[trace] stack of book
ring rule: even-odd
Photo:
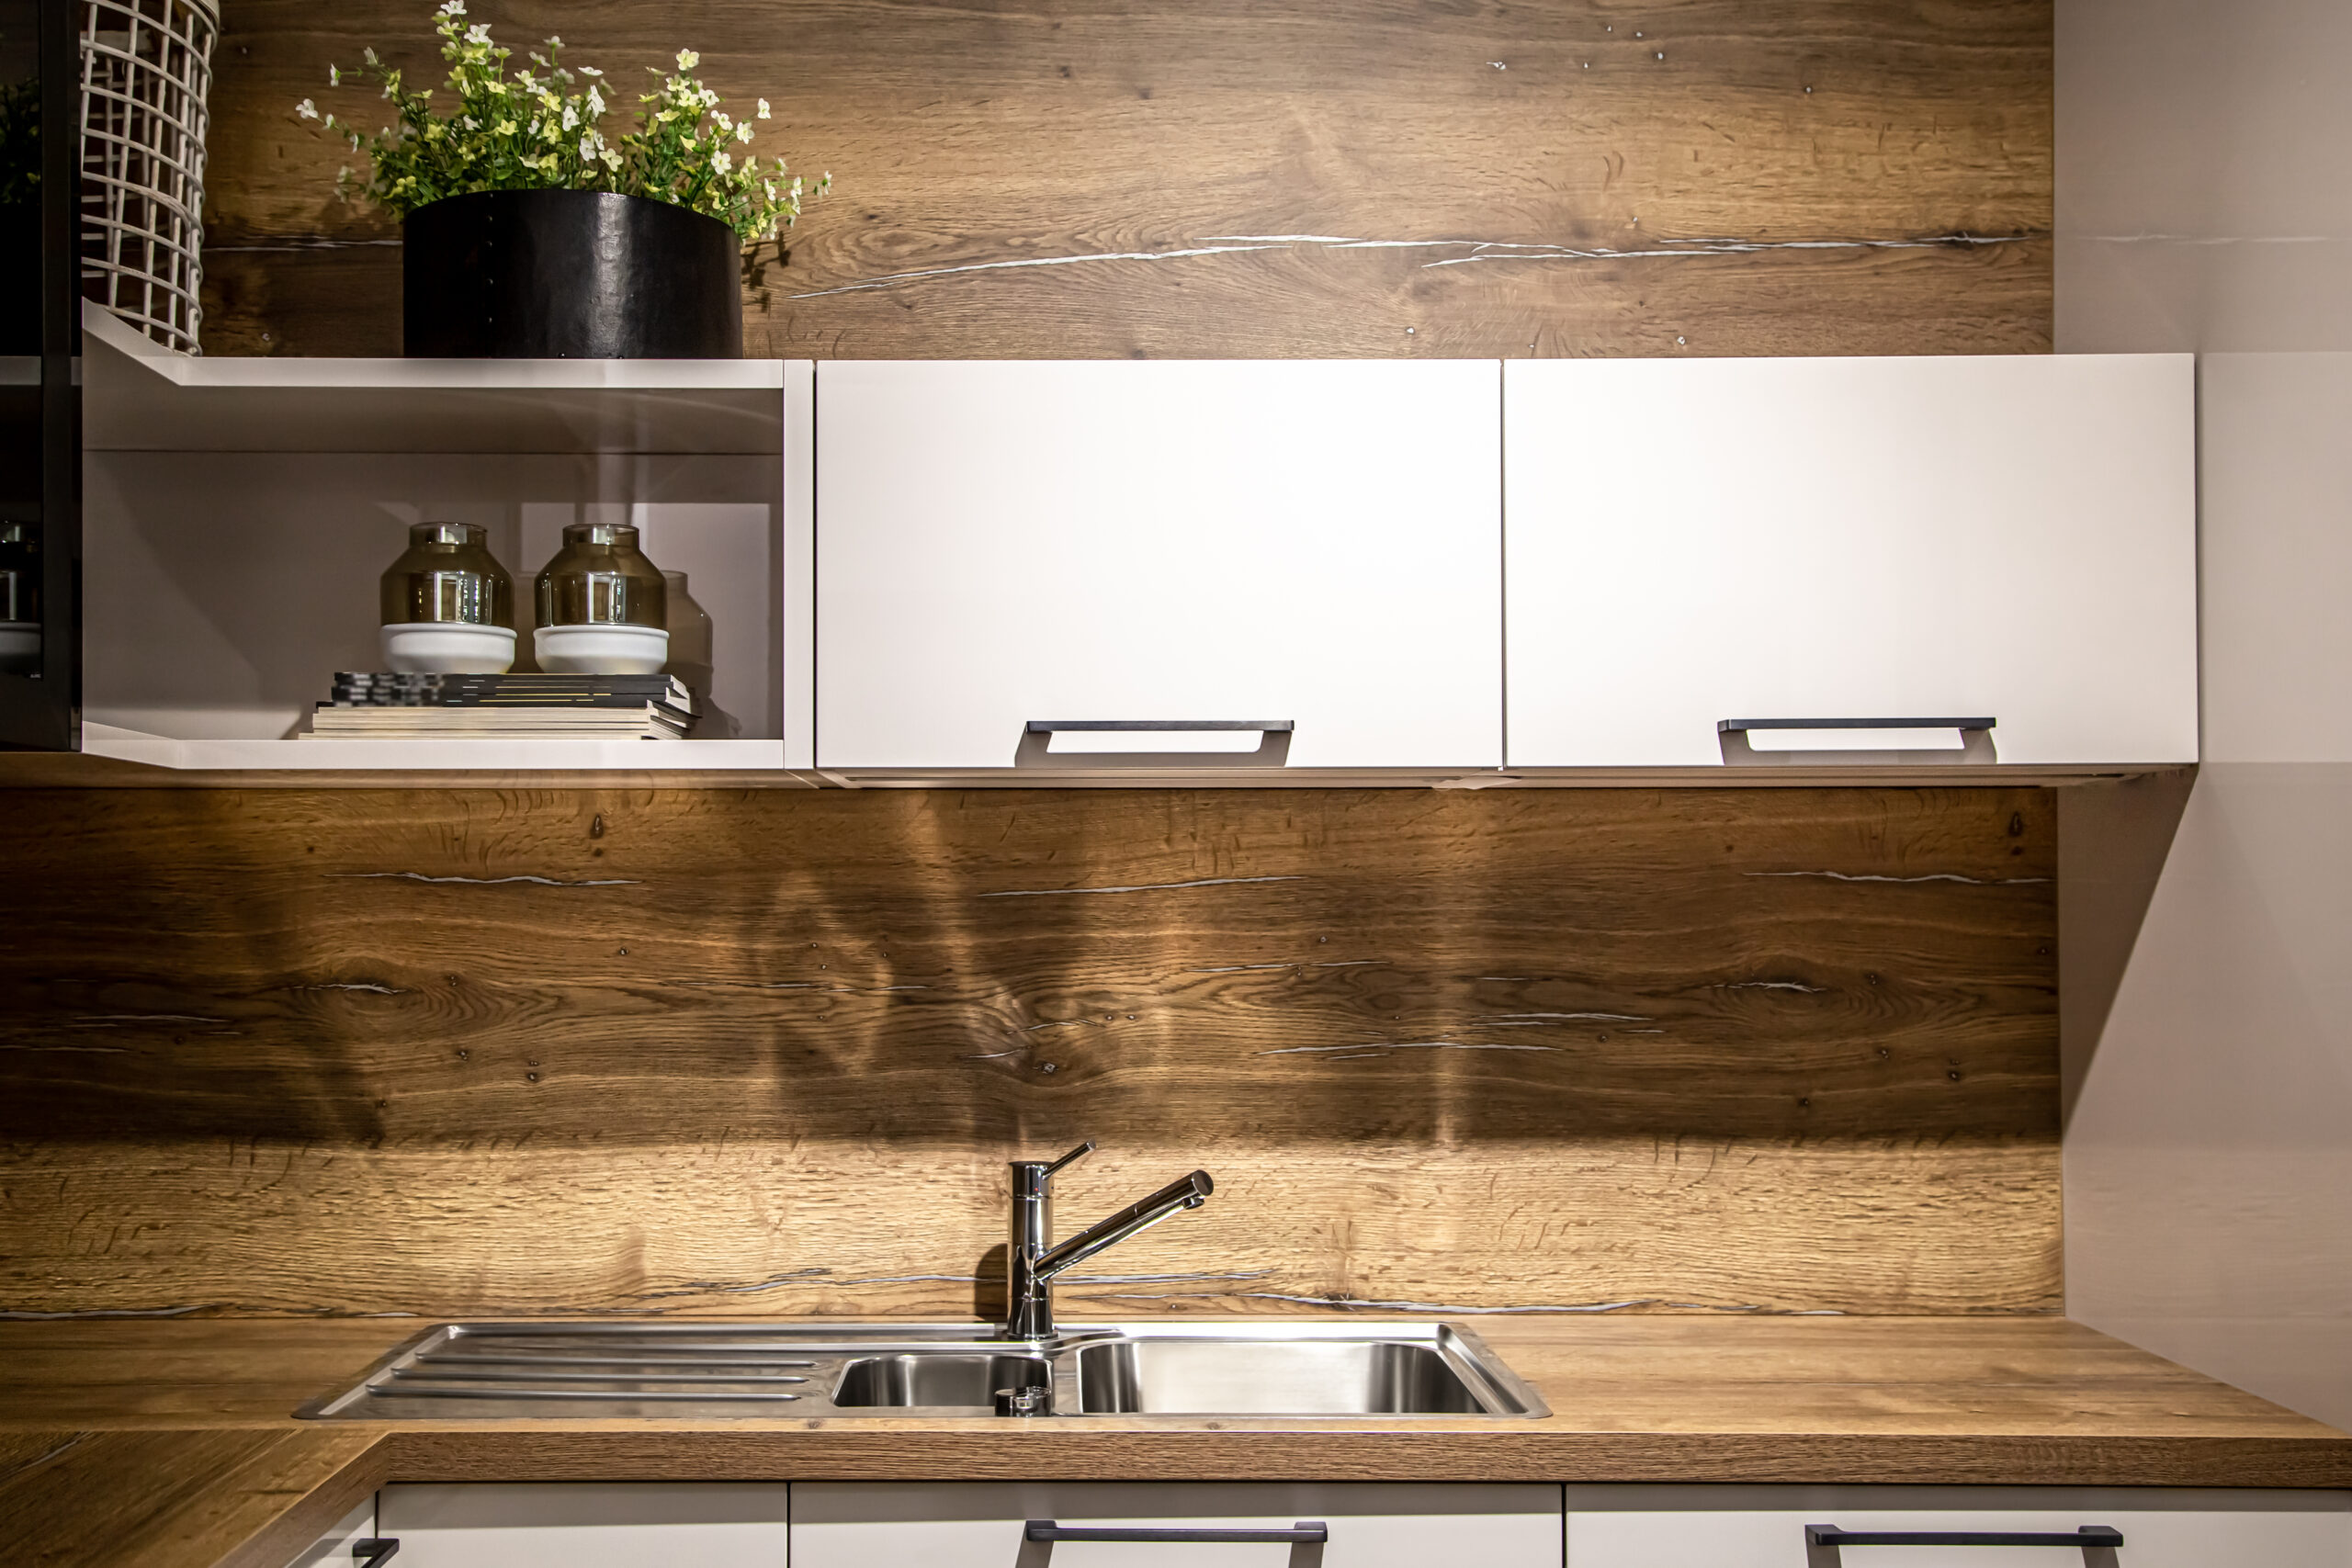
[[[515,674],[484,675],[345,672],[335,674],[331,700],[318,705],[306,738],[679,739],[694,724],[693,702],[686,687],[669,674],[625,675]]]

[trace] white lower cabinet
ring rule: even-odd
[[[785,1483],[562,1483],[400,1484],[384,1487],[377,1499],[379,1535],[399,1540],[398,1568],[786,1568],[789,1490]]]
[[[372,1493],[334,1528],[290,1562],[289,1568],[351,1568],[355,1562],[354,1542],[375,1538],[376,1497]]]
[[[876,1568],[906,1563],[926,1568],[1421,1568],[1442,1563],[1479,1564],[1483,1568],[1558,1568],[1561,1559],[1560,1489],[1555,1485],[1320,1483],[840,1483],[795,1485],[791,1568]],[[1188,1532],[1283,1529],[1319,1523],[1329,1535],[1323,1543],[1255,1543],[1195,1540],[1107,1540],[1028,1539],[1030,1520],[1051,1520],[1062,1529]]]
[[[1416,1568],[1453,1562],[1493,1568],[2352,1568],[2352,1492],[2037,1487],[1600,1485],[1324,1483],[817,1483],[392,1484],[298,1560],[298,1568],[349,1563],[355,1536],[397,1538],[399,1568]],[[1860,1535],[2064,1535],[2102,1526],[2120,1536],[2120,1546],[1808,1540],[1814,1525]],[[1321,1540],[1248,1540],[1249,1535],[1306,1531]]]
[[[1902,1487],[1569,1486],[1566,1490],[1566,1568],[2352,1568],[2352,1494],[2339,1492],[2052,1487]],[[1805,1528],[1815,1524],[1862,1533],[2070,1534],[2088,1526],[2111,1527],[2123,1537],[2120,1548],[2086,1553],[2078,1547],[1855,1544],[1808,1548]]]

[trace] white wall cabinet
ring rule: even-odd
[[[400,1540],[399,1568],[786,1568],[789,1488],[784,1483],[564,1483],[396,1484],[381,1489],[377,1502],[379,1534]]]
[[[1505,368],[1509,764],[1530,768],[1718,766],[1727,760],[1718,723],[1744,719],[1990,717],[1999,761],[2059,766],[2183,763],[2198,758],[2193,362],[2188,355],[1512,361]],[[1905,761],[1962,761],[1959,734],[1905,738],[1758,733],[1758,749],[1900,750]]]
[[[1308,1483],[803,1483],[794,1485],[792,1568],[873,1568],[877,1563],[920,1563],[925,1568],[1421,1568],[1439,1563],[1476,1563],[1482,1568],[1558,1568],[1561,1559],[1560,1489],[1555,1485]],[[1328,1540],[1318,1546],[1215,1542],[1029,1541],[1024,1525],[1033,1518],[1084,1529],[1156,1528],[1190,1530],[1283,1528],[1316,1521],[1328,1527]]]
[[[2123,1536],[2122,1547],[2090,1562],[2120,1568],[2346,1568],[2352,1563],[2352,1494],[2323,1492],[2120,1488],[1621,1486],[1569,1486],[1566,1489],[1566,1568],[1808,1568],[1804,1526],[1831,1523],[1851,1531],[2070,1533],[2087,1526],[2111,1526]],[[2081,1549],[1905,1546],[1840,1547],[1839,1568],[2074,1568],[2086,1561]]]
[[[1291,721],[1290,767],[1467,770],[1501,764],[1500,377],[1495,361],[827,363],[818,368],[817,762],[824,770],[999,770],[1013,765],[1031,721]],[[1157,752],[1185,752],[1230,736],[1135,741]]]

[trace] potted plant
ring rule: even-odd
[[[688,49],[640,99],[632,124],[608,138],[606,88],[601,71],[561,64],[560,38],[509,74],[510,51],[493,43],[488,24],[467,24],[464,0],[447,0],[435,17],[451,101],[436,114],[433,90],[413,91],[369,49],[362,73],[394,107],[396,124],[368,135],[306,98],[294,112],[343,137],[370,165],[356,195],[402,221],[404,351],[415,356],[705,358],[741,355],[740,278],[743,248],[775,237],[799,215],[805,186],[779,157],[763,163],[751,150],[752,118],[731,118],[694,73],[700,58]],[[348,200],[355,183],[347,167],[338,180]],[[342,86],[345,74],[331,67],[330,85]]]

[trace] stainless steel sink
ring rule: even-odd
[[[973,1416],[995,1414],[998,1390],[1046,1390],[1034,1402],[1059,1416],[1544,1416],[1549,1409],[1474,1333],[1439,1322],[1292,1323],[1189,1321],[1066,1326],[1052,1337],[1008,1342],[989,1325],[572,1323],[448,1324],[428,1330],[397,1350],[354,1388],[312,1403],[296,1414],[309,1418],[396,1420],[508,1416],[647,1417]]]
[[[915,1407],[993,1407],[995,1390],[1049,1386],[1052,1366],[1045,1357],[1022,1354],[975,1354],[924,1350],[854,1359],[846,1364],[831,1395],[834,1405],[845,1409],[872,1406]]]
[[[1194,1415],[1312,1415],[1489,1414],[1464,1373],[1438,1345],[1389,1339],[1286,1340],[1146,1337],[1080,1347],[1075,1353],[1080,1413]]]

